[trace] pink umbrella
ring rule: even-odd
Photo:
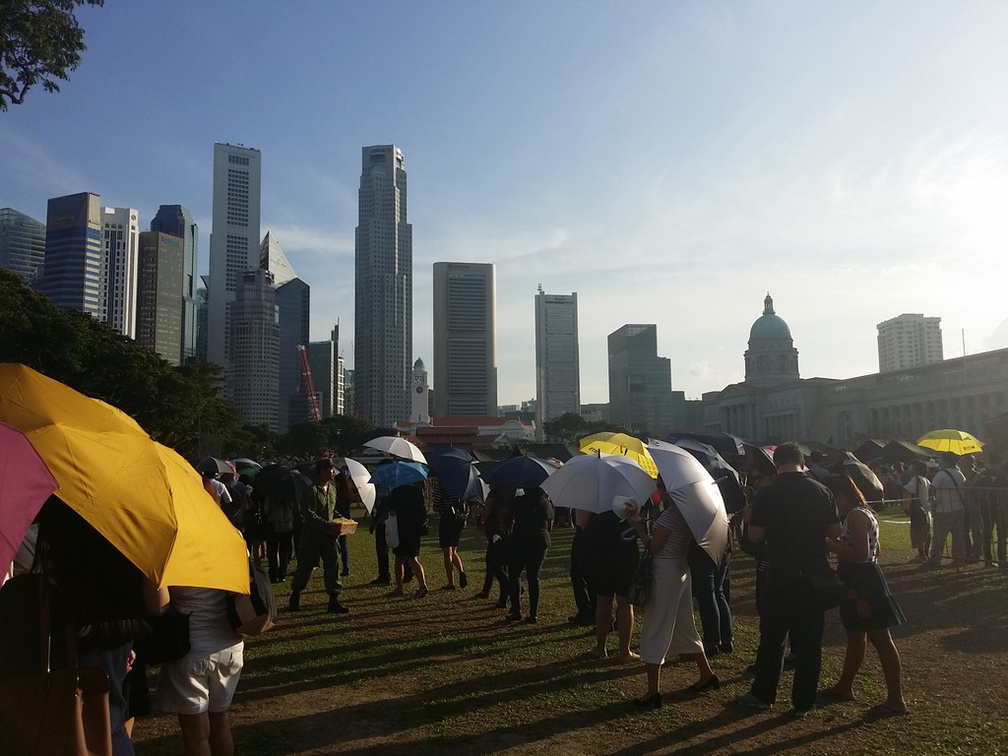
[[[0,574],[6,572],[23,540],[28,529],[44,502],[58,487],[56,480],[24,434],[20,430],[0,421]]]

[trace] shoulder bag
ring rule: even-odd
[[[637,570],[631,580],[627,595],[628,600],[634,607],[644,608],[647,602],[653,582],[653,561],[650,548],[645,548],[639,562]]]

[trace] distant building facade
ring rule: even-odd
[[[412,228],[407,219],[407,178],[402,150],[393,145],[363,147],[359,195],[359,215],[355,235],[355,351],[354,403],[355,413],[380,427],[391,427],[408,415],[409,372],[412,364],[412,324]]]
[[[267,269],[255,268],[242,273],[231,316],[230,353],[235,357],[226,381],[228,398],[241,413],[246,424],[264,424],[275,430],[279,424],[279,358],[280,324],[273,275]]]
[[[43,265],[45,256],[45,244],[46,228],[45,224],[11,208],[0,208],[0,267],[16,273],[25,284],[31,285],[34,281],[37,270]]]
[[[415,362],[412,370],[411,393],[411,409],[409,422],[415,424],[431,423],[430,400],[430,393],[427,370],[422,360],[418,358]]]
[[[884,373],[936,363],[943,360],[943,346],[940,317],[926,317],[922,314],[904,314],[877,324],[878,338],[879,372]]]
[[[182,359],[183,299],[184,241],[180,237],[165,233],[149,231],[139,233],[136,320],[136,342],[157,353],[172,365],[180,365]]]
[[[816,378],[799,379],[795,362],[792,370],[777,371],[772,380],[756,371],[750,376],[748,359],[746,380],[703,395],[704,428],[708,431],[724,431],[759,443],[774,443],[786,440],[816,441],[851,450],[868,438],[914,441],[928,431],[941,428],[957,428],[981,434],[986,421],[1008,411],[1008,348],[920,366],[845,379]],[[787,323],[763,320],[774,313],[765,306],[764,313],[751,328],[748,354],[768,355],[766,366],[788,365],[793,355]]]
[[[344,393],[345,371],[343,358],[339,354],[339,323],[333,327],[330,339],[308,343],[308,356],[314,384],[320,399],[320,406],[322,418],[345,414]]]
[[[183,243],[182,258],[183,269],[181,285],[182,307],[181,338],[181,350],[180,359],[183,364],[197,360],[198,318],[197,290],[198,286],[197,264],[198,256],[198,227],[188,209],[180,205],[161,205],[150,224],[150,231],[166,233],[181,238]]]
[[[436,262],[433,268],[434,399],[435,415],[441,417],[464,416],[488,416],[497,409],[496,334],[496,282],[494,265],[486,263]]]
[[[653,324],[627,324],[608,336],[609,408],[611,422],[631,430],[649,433],[653,436],[662,437],[670,431],[673,425],[672,411],[671,360],[657,355],[657,327]]]
[[[285,433],[293,424],[310,420],[308,398],[302,387],[300,360],[298,346],[308,346],[310,330],[310,286],[298,278],[275,237],[268,232],[261,243],[259,266],[271,272],[276,290],[275,297],[279,319],[278,359],[279,363],[278,432]]]
[[[48,199],[44,267],[40,289],[57,307],[89,313],[100,321],[105,321],[105,297],[101,207],[99,196],[90,192]]]
[[[260,245],[261,169],[261,154],[259,150],[238,145],[215,143],[213,164],[212,223],[209,272],[207,349],[208,360],[228,369],[230,354],[230,310],[245,272],[258,268]]]
[[[132,208],[121,208],[107,207],[102,209],[103,279],[105,298],[103,319],[119,333],[133,339],[136,335],[136,314],[139,244],[139,232],[138,211]]]
[[[535,358],[536,380],[536,424],[541,433],[545,422],[567,413],[579,414],[581,408],[580,400],[579,345],[577,295],[546,294],[540,285],[535,298]]]

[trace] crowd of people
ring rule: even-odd
[[[879,525],[870,503],[841,463],[828,469],[815,460],[809,466],[796,444],[780,444],[770,460],[740,470],[747,505],[732,518],[732,537],[724,554],[709,554],[697,542],[676,497],[665,490],[660,475],[652,499],[596,514],[580,510],[558,513],[541,487],[512,490],[491,486],[482,502],[455,499],[434,479],[399,485],[379,495],[370,516],[379,573],[370,584],[391,586],[390,597],[406,596],[406,584],[415,581],[414,599],[428,595],[431,577],[419,558],[430,511],[436,514],[446,591],[464,590],[470,582],[458,544],[471,517],[485,538],[483,599],[494,599],[506,622],[537,623],[542,601],[540,576],[560,514],[574,531],[570,551],[570,584],[576,611],[567,622],[594,628],[595,644],[586,654],[598,659],[610,657],[609,637],[615,634],[617,660],[643,663],[645,688],[636,705],[652,709],[662,705],[661,671],[668,655],[689,656],[698,673],[688,690],[696,695],[721,687],[710,658],[735,652],[730,596],[731,544],[755,557],[760,637],[750,690],[735,699],[740,706],[766,710],[775,704],[786,654],[794,669],[791,698],[795,718],[813,709],[818,694],[851,701],[869,641],[878,655],[888,695],[875,709],[884,714],[906,713],[900,658],[890,630],[906,620],[879,567]],[[189,616],[190,652],[161,666],[154,705],[177,715],[186,754],[233,752],[227,713],[243,668],[243,640],[228,617],[225,591],[185,587],[157,588],[74,512],[53,496],[40,513],[34,568],[53,584],[63,618],[74,626],[80,660],[109,672],[112,741],[116,755],[133,753],[129,735],[132,718],[150,710],[143,662],[134,649],[147,621],[172,608]],[[351,573],[349,550],[339,519],[348,517],[359,494],[348,472],[320,458],[303,485],[263,492],[234,473],[204,473],[204,488],[247,538],[252,560],[267,562],[271,581],[284,582],[296,554],[287,610],[297,612],[313,570],[320,565],[330,614],[351,613],[341,599],[343,582]],[[1008,477],[1002,469],[977,469],[971,458],[948,457],[933,471],[923,462],[877,470],[888,501],[898,500],[910,519],[910,541],[923,568],[976,561],[1006,569],[1004,526],[1008,520]],[[848,641],[839,680],[819,690],[825,613],[837,605]],[[629,598],[644,548],[653,567],[637,652],[633,648],[635,609]]]

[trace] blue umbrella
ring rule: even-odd
[[[475,460],[469,452],[451,447],[438,447],[426,455],[431,470],[443,490],[451,497],[462,501],[473,500],[484,501],[483,485],[480,479],[478,470],[474,465]]]
[[[539,458],[522,456],[510,458],[497,464],[491,469],[480,474],[485,482],[506,489],[525,489],[537,487],[558,468]]]
[[[379,465],[372,473],[370,482],[376,485],[381,496],[387,496],[393,489],[426,480],[428,476],[427,466],[418,462],[397,460],[387,464]]]

